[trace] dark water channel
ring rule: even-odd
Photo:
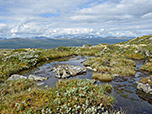
[[[140,80],[141,78],[149,76],[150,74],[146,72],[140,71],[140,67],[143,65],[144,61],[140,60],[134,60],[136,63],[136,67],[137,71],[135,76],[133,77],[115,77],[113,81],[109,83],[113,86],[112,94],[114,95],[114,96],[116,100],[114,108],[117,109],[127,110],[127,114],[152,114],[152,95],[149,95],[137,90],[136,87],[137,86],[136,82]],[[22,74],[26,75],[33,74],[33,75],[49,77],[50,78],[46,81],[42,82],[37,82],[43,87],[47,86],[51,87],[55,87],[56,82],[57,82],[62,79],[59,79],[55,78],[54,73],[53,73],[49,70],[54,66],[63,64],[67,64],[79,66],[84,67],[83,64],[87,57],[77,56],[76,57],[68,58],[66,59],[68,60],[61,60],[63,59],[58,60],[48,63],[42,65],[37,68],[35,68],[30,71],[25,72]],[[87,70],[86,74],[80,75],[74,77],[68,78],[70,79],[74,78],[85,79],[92,79],[92,71],[88,70]],[[104,84],[102,83],[98,81],[97,84]]]

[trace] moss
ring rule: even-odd
[[[144,64],[141,68],[141,70],[148,71],[148,72],[152,72],[152,62],[148,62]]]
[[[107,91],[105,92],[111,93],[112,89],[112,85],[107,84],[103,84],[105,85],[102,85],[104,89],[104,91]]]
[[[0,101],[4,100],[7,95],[11,96],[12,94],[16,94],[26,90],[30,88],[35,86],[35,83],[34,85],[33,81],[21,79],[22,80],[12,81],[6,81],[0,85]]]
[[[93,79],[95,79],[99,80],[103,82],[109,82],[113,80],[113,76],[109,74],[103,74],[94,72],[92,76]]]
[[[138,53],[126,53],[123,55],[127,58],[134,59],[139,59],[137,60],[143,59],[146,57],[142,54]]]
[[[148,83],[148,78],[142,78],[139,82],[144,84]]]
[[[100,73],[104,73],[103,74],[105,73],[113,75],[113,74],[117,74],[121,76],[131,76],[135,75],[136,71],[136,67],[134,66],[136,66],[134,61],[120,57],[118,57],[114,55],[106,56],[108,55],[104,55],[101,57],[91,58],[87,60],[84,64],[88,66],[89,66],[94,69],[94,68],[98,70],[97,71]]]
[[[152,88],[152,75],[150,75],[150,76],[146,78],[142,78],[139,82],[145,84],[149,84]]]

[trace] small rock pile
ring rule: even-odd
[[[137,81],[137,89],[141,90],[146,93],[151,94],[152,94],[152,75],[146,78],[142,78],[138,83]]]
[[[66,64],[62,65],[59,65],[55,67],[54,67],[50,70],[54,72],[56,77],[59,78],[64,78],[62,79],[67,78],[68,78],[72,76],[74,76],[85,73],[86,72],[86,68],[83,68],[79,66],[70,65]]]

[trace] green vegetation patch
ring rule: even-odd
[[[19,93],[28,89],[35,86],[34,82],[29,80],[19,79],[21,80],[16,80],[18,81],[14,80],[6,81],[0,85],[0,102],[2,102],[2,101],[7,99],[7,97],[11,97],[11,95]]]
[[[152,62],[148,62],[144,64],[141,68],[141,70],[148,71],[148,72],[152,72]]]
[[[140,37],[136,37],[138,38],[130,40],[128,41],[123,43],[134,44],[152,44],[152,34],[151,35],[147,35]]]
[[[109,74],[103,74],[95,72],[94,72],[92,76],[93,79],[95,79],[99,80],[103,82],[109,82],[113,80],[113,76]]]
[[[50,60],[65,57],[70,56],[74,54],[74,49],[70,48],[60,47],[56,49],[25,49],[7,50],[0,50],[1,54],[0,59],[0,82],[4,81],[5,80],[12,74],[18,73],[19,72],[23,70],[29,69],[35,66],[39,63],[41,62]]]
[[[151,87],[152,89],[152,75],[148,76],[150,77],[143,78],[138,82],[144,84],[149,84]]]
[[[30,88],[26,86],[28,82],[24,81],[26,82],[22,84],[26,87],[24,88],[22,85],[22,91],[15,93],[17,92],[7,93],[10,95],[7,95],[3,94],[3,97],[7,97],[0,102],[0,110],[1,114],[12,113],[14,114],[23,113],[27,114],[32,113],[83,113],[90,113],[105,112],[107,108],[113,104],[114,100],[114,98],[109,94],[110,90],[111,92],[112,86],[107,84],[100,86],[102,85],[96,85],[93,80],[83,80],[73,79],[71,80],[64,80],[57,83],[56,88],[47,88],[43,89],[36,87],[32,87]],[[20,87],[20,86],[15,85],[20,82],[20,81],[14,82],[16,81],[10,83],[13,85],[17,86],[15,87]],[[14,87],[10,88],[15,91]]]
[[[86,66],[88,66],[92,68],[93,69],[99,73],[93,73],[93,78],[94,78],[98,79],[102,81],[107,81],[105,80],[109,81],[113,79],[113,75],[126,76],[131,76],[135,75],[136,71],[135,62],[131,60],[116,56],[112,55],[113,56],[105,56],[107,55],[100,57],[96,57],[90,58],[83,64]]]

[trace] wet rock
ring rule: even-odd
[[[12,76],[7,79],[10,80],[15,80],[22,79],[26,79],[28,78],[22,75],[14,74],[12,75],[10,75]]]
[[[58,78],[69,78],[71,76],[75,76],[79,74],[82,74],[86,72],[86,69],[79,66],[75,66],[66,64],[62,65],[59,65],[55,67],[52,68],[52,70],[55,74],[55,77]]]
[[[146,93],[152,94],[152,90],[151,86],[147,83],[148,84],[138,83],[137,85],[137,89],[144,91]]]
[[[28,79],[36,81],[43,81],[48,79],[48,77],[44,77],[32,75],[29,75]]]

